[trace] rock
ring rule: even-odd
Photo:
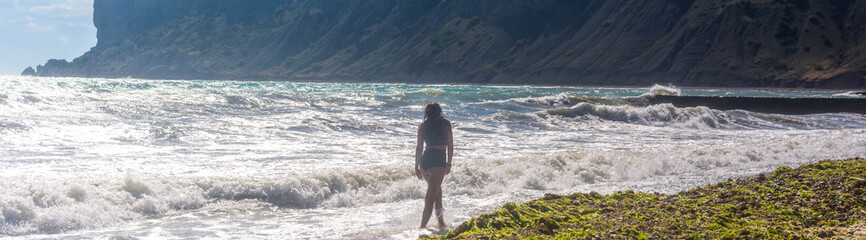
[[[90,51],[68,64],[46,63],[45,69],[36,69],[41,76],[117,77],[209,79],[250,79],[395,82],[422,83],[486,83],[503,84],[647,86],[656,83],[668,83],[680,86],[729,87],[770,87],[864,89],[866,71],[866,54],[859,54],[866,46],[866,1],[794,0],[787,1],[655,0],[634,1],[620,0],[559,1],[486,0],[466,1],[430,0],[379,1],[352,0],[336,1],[304,0],[289,1],[271,0],[250,1],[224,0],[155,1],[150,0],[95,0],[93,6],[98,43]],[[166,71],[162,65],[183,68]]]
[[[828,160],[800,166],[796,169],[781,167],[772,174],[762,174],[755,178],[740,179],[726,184],[712,184],[671,195],[653,195],[646,193],[625,191],[608,195],[603,195],[589,201],[574,201],[549,195],[517,205],[512,203],[506,204],[502,209],[474,217],[448,233],[447,238],[462,239],[480,239],[487,236],[504,239],[553,238],[568,239],[687,239],[691,238],[708,239],[763,239],[774,238],[821,239],[825,238],[852,239],[864,239],[864,211],[866,203],[861,200],[866,198],[860,184],[866,176],[866,162],[862,159],[846,159],[833,161]],[[602,209],[585,214],[581,210]],[[497,222],[489,225],[473,224],[481,222]],[[596,195],[576,193],[570,196]],[[554,206],[548,210],[537,206]],[[517,218],[512,213],[521,213]]]
[[[36,76],[37,74],[35,70],[31,67],[28,66],[21,74],[21,76]]]
[[[38,65],[36,69],[39,76],[66,76],[64,72],[71,64],[64,59],[49,59],[45,65]]]

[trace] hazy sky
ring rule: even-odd
[[[0,75],[18,75],[28,66],[36,67],[51,58],[72,60],[96,45],[96,29],[93,24],[93,0],[0,0]]]

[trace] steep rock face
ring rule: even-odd
[[[128,37],[164,24],[180,16],[201,14],[220,15],[224,16],[228,24],[254,23],[264,17],[273,14],[274,9],[282,3],[278,0],[257,0],[253,2],[233,0],[185,0],[181,1],[171,0],[103,0],[94,2],[94,24],[98,30],[97,34],[98,46],[120,42]]]
[[[243,1],[225,0],[154,1],[150,0],[96,0],[94,15],[99,41],[96,47],[70,63],[51,62],[37,68],[38,75],[162,78],[252,79],[346,81],[424,82],[589,85],[645,85],[655,83],[669,83],[684,86],[862,88],[866,86],[866,23],[866,0],[593,0],[579,1],[557,0],[382,0],[378,1],[348,0]]]
[[[32,67],[28,67],[19,75],[26,76],[33,76],[37,75],[36,71]]]

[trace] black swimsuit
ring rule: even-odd
[[[422,156],[420,165],[425,171],[433,167],[446,167],[446,150],[431,148],[433,149],[425,149]]]
[[[447,145],[447,136],[442,128],[443,119],[433,120],[425,121],[423,126],[425,134],[424,140],[427,146],[440,146]],[[426,170],[433,167],[446,167],[446,151],[441,149],[429,148],[430,149],[425,149],[422,155],[420,164],[421,168]]]

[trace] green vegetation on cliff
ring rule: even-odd
[[[98,45],[72,62],[55,61],[36,68],[39,76],[61,76],[207,79],[245,79],[451,83],[479,83],[642,86],[669,83],[680,86],[753,87],[866,88],[866,23],[866,0],[588,0],[576,1],[544,0],[475,0],[471,1],[433,0],[368,1],[360,0],[329,1],[311,0],[286,1],[274,0],[246,1],[237,0],[135,1],[94,0],[94,22],[98,30]]]
[[[441,238],[472,239],[681,239],[808,239],[823,238],[846,239],[866,239],[866,159],[855,158],[835,161],[827,160],[793,169],[781,166],[770,174],[748,179],[731,180],[670,195],[652,194],[628,191],[615,193],[607,196],[596,193],[577,193],[565,196],[549,194],[540,199],[520,204],[508,203],[502,209],[473,218],[457,227]]]

